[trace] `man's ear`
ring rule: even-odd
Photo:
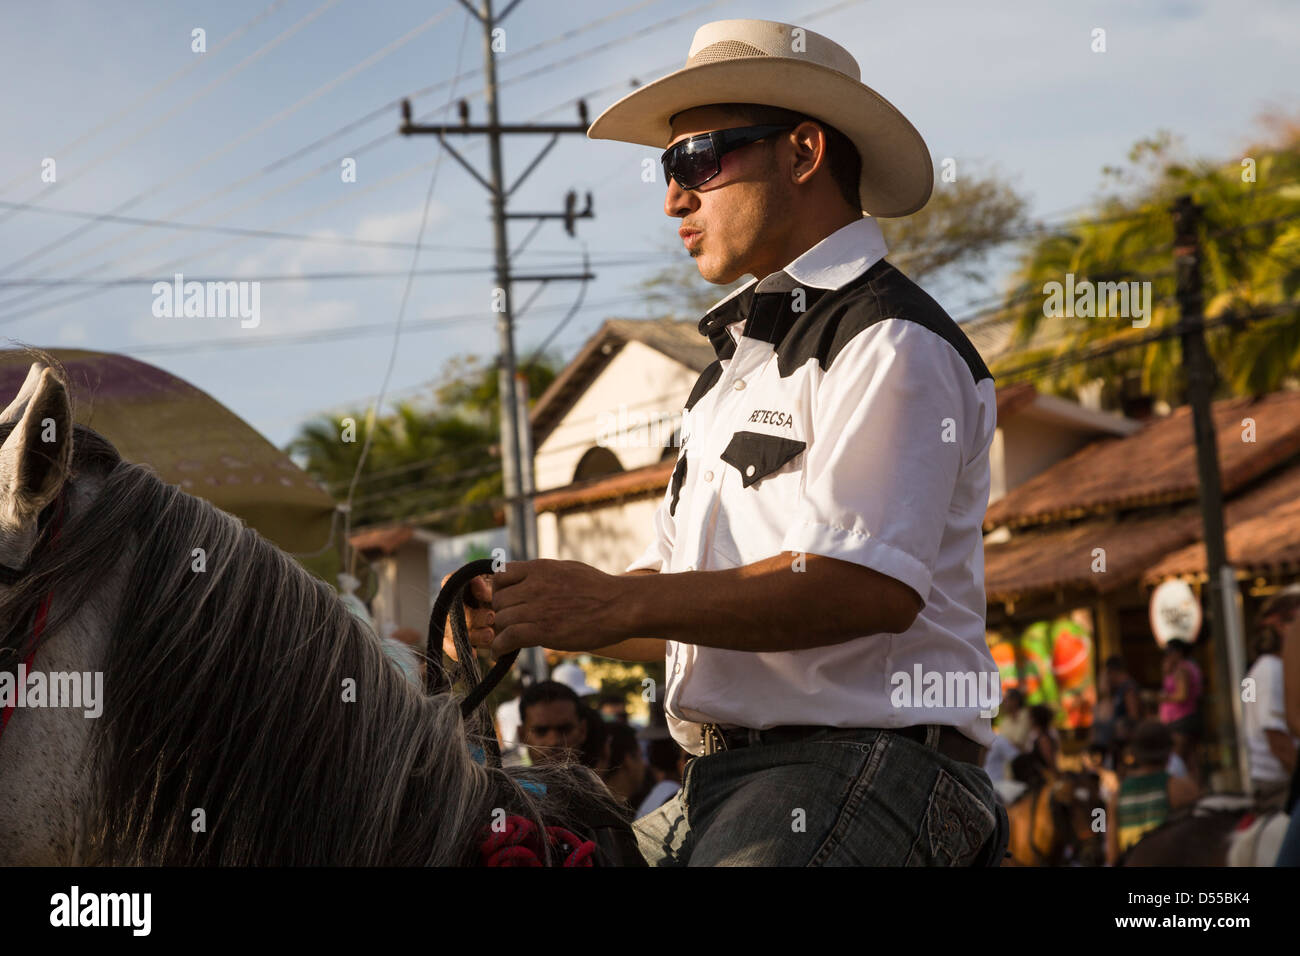
[[[812,165],[820,161],[818,168],[827,167],[827,146],[825,132],[819,125],[811,121],[805,121],[795,128],[781,135],[796,137],[796,153],[798,158],[796,178],[805,181],[812,175]],[[821,137],[821,149],[819,155],[817,151],[819,133]]]

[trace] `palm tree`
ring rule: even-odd
[[[414,517],[431,529],[452,535],[493,525],[491,507],[467,509],[463,506],[485,503],[503,494],[498,449],[499,440],[496,369],[472,358],[451,360],[445,368],[440,382],[431,387],[431,399],[402,402],[391,413],[373,422],[374,435],[352,502],[352,527]],[[304,467],[341,501],[346,500],[370,423],[365,410],[342,415],[326,415],[304,424],[285,450],[304,461]],[[533,401],[556,375],[551,361],[544,356],[525,369]]]
[[[1064,334],[1050,346],[1010,352],[992,368],[1002,381],[1031,380],[1050,391],[1068,394],[1099,378],[1112,389],[1127,376],[1138,376],[1145,393],[1178,405],[1182,400],[1181,348],[1175,335],[1079,361],[1076,356],[1137,342],[1178,323],[1172,255],[1172,204],[1177,196],[1190,194],[1203,208],[1202,254],[1207,343],[1220,375],[1216,396],[1274,391],[1300,372],[1300,124],[1276,123],[1274,139],[1247,150],[1248,163],[1178,162],[1167,134],[1137,144],[1128,158],[1144,177],[1113,168],[1105,171],[1117,184],[1134,186],[1127,196],[1112,195],[1099,202],[1094,215],[1033,241],[1023,257],[1004,307],[1016,317],[1015,341],[1022,345],[1049,323],[1056,323]],[[1128,316],[1061,317],[1047,296],[1053,282],[1064,286],[1069,275],[1076,289],[1084,282],[1150,282],[1151,297],[1149,326],[1135,328],[1131,304]],[[1067,360],[1046,368],[1032,366],[1048,359]],[[1271,318],[1253,319],[1250,314],[1269,311]]]

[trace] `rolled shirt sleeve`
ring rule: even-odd
[[[811,397],[817,430],[807,450],[802,490],[794,518],[783,540],[782,550],[818,554],[856,563],[892,577],[914,590],[924,603],[928,598],[952,499],[963,465],[975,452],[968,438],[979,401],[970,372],[957,352],[943,338],[918,323],[893,319],[879,322],[856,335],[833,360]]]

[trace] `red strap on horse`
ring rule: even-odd
[[[30,651],[22,664],[29,672],[33,664],[39,644],[39,639],[44,630],[53,595],[52,588],[44,597],[38,609],[34,624]],[[14,702],[5,706],[0,717],[0,738],[2,735],[17,706],[16,696]],[[63,510],[63,498],[60,494],[56,511],[54,532],[51,538],[51,544],[57,541],[61,530],[61,522]]]
[[[536,825],[530,820],[521,816],[511,815],[506,818],[504,830],[498,831],[490,829],[488,835],[480,845],[480,865],[494,867],[542,867],[544,855]],[[544,828],[548,843],[564,855],[563,867],[594,867],[593,854],[597,845],[592,841],[584,841],[566,829],[552,826]]]
[[[33,629],[32,649],[23,662],[25,667],[29,672],[33,664],[40,636],[43,631],[53,595],[51,590],[44,597],[38,611]],[[0,718],[0,736],[1,738],[17,705],[16,694],[15,700],[4,707],[3,714]]]

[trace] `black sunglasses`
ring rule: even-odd
[[[793,129],[793,125],[761,125],[715,131],[692,136],[668,148],[661,157],[666,179],[675,179],[682,189],[689,190],[705,184],[721,172],[721,157],[727,153],[781,131]]]

